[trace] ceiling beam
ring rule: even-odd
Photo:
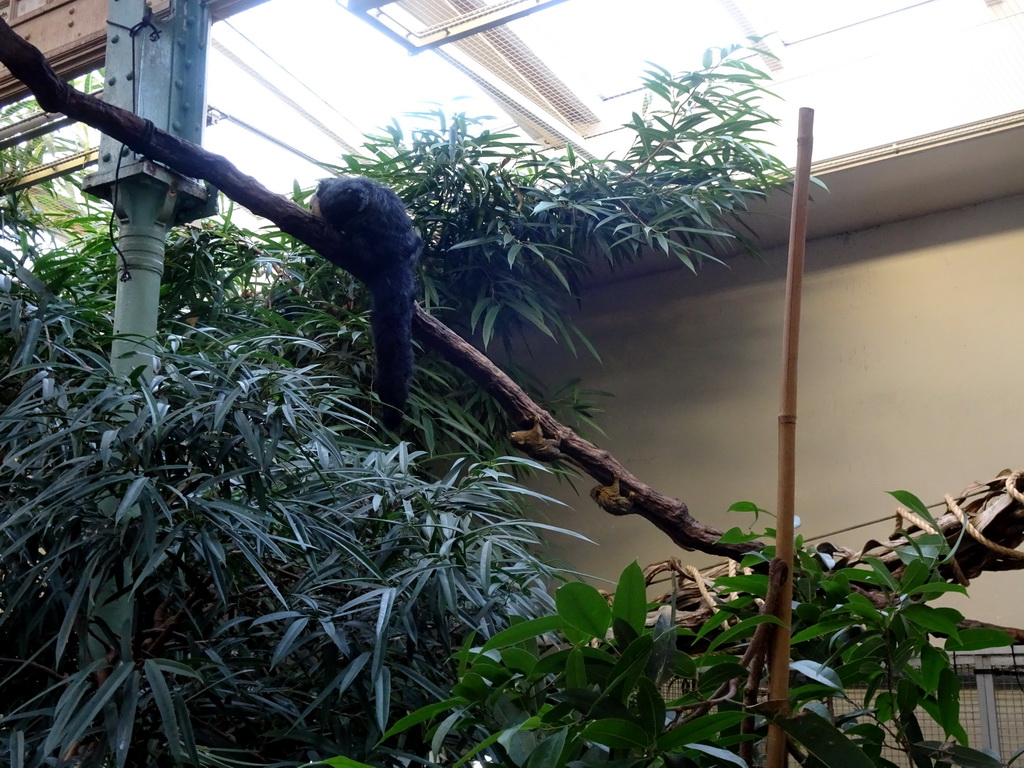
[[[59,76],[67,80],[80,76],[103,66],[105,57],[109,0],[53,0],[41,7],[19,12],[17,1],[8,6],[6,21],[16,33],[40,49]],[[29,91],[0,64],[0,105],[10,104],[29,95]],[[266,0],[206,0],[214,20],[220,20],[264,2]],[[158,16],[169,12],[171,0],[150,0],[151,7]]]

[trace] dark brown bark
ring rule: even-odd
[[[307,210],[265,188],[254,178],[242,173],[226,159],[156,128],[143,118],[77,91],[59,78],[48,65],[40,51],[14,33],[9,26],[0,19],[0,61],[31,90],[44,111],[59,112],[95,128],[138,153],[181,174],[208,181],[234,201],[270,221],[335,264],[358,277],[364,277],[344,238]],[[755,543],[725,544],[718,541],[722,532],[693,518],[684,502],[660,494],[627,471],[611,454],[588,442],[549,415],[487,357],[440,322],[418,309],[414,318],[414,333],[426,347],[433,349],[486,390],[509,415],[512,429],[527,427],[537,418],[546,435],[556,438],[562,455],[600,483],[609,484],[618,476],[623,493],[633,492],[631,513],[647,519],[679,546],[735,559],[760,546]]]

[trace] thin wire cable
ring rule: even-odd
[[[278,68],[327,107],[361,134],[363,130],[343,113],[338,108],[283,65],[262,47],[242,32],[228,21],[224,19],[223,23],[259,52]]]
[[[152,21],[152,10],[147,6],[141,21],[132,27],[127,27],[108,20],[108,24],[128,31],[131,43],[132,112],[138,115],[138,63],[136,39],[143,30],[150,28],[149,41],[156,42],[160,39],[161,31]],[[120,176],[122,161],[125,154],[126,145],[121,143],[115,168],[111,196],[112,209],[108,222],[108,231],[112,246],[120,258],[122,267],[120,282],[131,281],[132,276],[126,256],[120,247],[115,231],[114,223],[117,216]],[[152,122],[147,120],[148,136],[152,133],[154,127]]]

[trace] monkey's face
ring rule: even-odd
[[[368,200],[367,180],[358,177],[324,178],[318,184],[317,190],[309,202],[312,213],[325,219],[335,227],[344,228],[345,223],[365,208]]]

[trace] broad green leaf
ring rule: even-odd
[[[543,738],[537,746],[531,753],[524,768],[557,768],[561,765],[560,758],[564,748],[569,730],[567,726],[556,730]]]
[[[947,734],[962,743],[968,743],[969,739],[963,726],[960,722],[960,698],[961,686],[959,676],[952,668],[947,667],[940,673],[940,681],[935,698],[939,714],[938,721],[943,727]]]
[[[635,700],[634,704],[637,712],[637,721],[653,740],[660,735],[664,728],[666,720],[666,705],[658,688],[648,677],[642,677],[637,681]]]
[[[430,720],[440,713],[465,704],[466,700],[458,696],[442,701],[427,705],[399,719],[381,738],[381,742],[418,724]]]
[[[342,756],[338,756],[316,763],[308,763],[307,766],[326,765],[332,768],[373,768],[364,763]]]
[[[801,674],[810,679],[839,691],[843,691],[843,685],[837,673],[832,669],[820,663],[809,660],[798,660],[790,662],[790,669]]]
[[[830,635],[847,628],[851,626],[851,621],[847,619],[831,619],[815,624],[811,625],[791,636],[791,643],[795,644],[826,635]]]
[[[638,563],[634,561],[623,570],[615,590],[612,606],[612,618],[624,620],[635,632],[640,633],[644,631],[647,614],[647,604],[646,587],[643,572]]]
[[[921,586],[926,582],[931,573],[931,563],[921,559],[916,559],[907,564],[903,574],[900,579],[900,590],[905,593],[909,593]]]
[[[806,710],[794,715],[769,718],[775,723],[827,768],[874,768],[874,763],[859,747],[827,720],[816,714]]]
[[[958,634],[958,623],[963,620],[963,615],[951,608],[935,607],[919,603],[907,605],[900,611],[901,615],[918,626],[928,631],[941,633],[952,637]]]
[[[746,543],[760,539],[760,534],[744,531],[739,527],[732,527],[721,535],[718,541],[722,543],[727,543],[731,544],[740,543]]]
[[[752,634],[758,625],[769,623],[781,626],[782,622],[776,616],[768,614],[750,617],[729,628],[716,636],[709,645],[708,651],[712,651],[719,647],[736,639],[745,637]]]
[[[585,689],[588,684],[586,668],[584,658],[581,649],[577,647],[573,647],[570,651],[566,660],[565,677],[565,683],[567,688],[581,689]]]
[[[744,592],[762,598],[766,597],[768,586],[768,580],[766,575],[753,574],[749,575],[741,575],[715,578],[715,587],[720,590],[725,590],[731,592]]]
[[[580,733],[581,738],[615,749],[645,749],[650,746],[651,740],[644,730],[638,725],[628,720],[613,718],[606,718],[590,722]]]
[[[723,731],[736,725],[748,717],[747,713],[731,710],[706,715],[684,723],[668,731],[657,739],[657,748],[662,751],[671,752],[688,745],[710,739]]]
[[[740,767],[738,768],[749,768],[746,762],[738,756],[722,748],[699,744],[686,744],[682,751],[693,751],[709,755],[723,762],[731,763]]]
[[[734,512],[739,512],[752,513],[756,514],[764,511],[754,503],[749,501],[739,501],[730,505],[727,511]]]
[[[931,524],[934,530],[938,530],[939,528],[926,505],[915,495],[907,491],[901,490],[897,490],[887,492],[900,503],[911,511],[919,515]]]
[[[918,687],[908,678],[904,678],[897,681],[896,698],[897,707],[900,713],[905,716],[912,715],[918,703],[920,697]]]
[[[939,684],[941,671],[949,665],[949,658],[943,651],[929,644],[925,644],[922,648],[920,656],[920,677],[922,687],[927,694],[935,693]]]
[[[962,585],[954,583],[940,582],[930,582],[918,586],[908,591],[906,596],[922,595],[929,596],[950,593],[967,594],[966,588]]]
[[[607,601],[595,588],[582,582],[570,582],[563,585],[556,591],[555,600],[558,613],[564,623],[592,638],[604,639],[611,624],[612,613]]]
[[[935,765],[954,765],[960,768],[1003,768],[1013,762],[1013,758],[1005,764],[1000,760],[999,756],[986,750],[973,749],[959,744],[934,741],[923,741],[914,745],[915,751],[920,751],[927,759],[936,761]]]
[[[481,653],[496,649],[519,644],[524,641],[562,629],[564,622],[560,616],[555,615],[533,619],[514,624],[491,637],[481,648]]]
[[[1003,630],[997,628],[979,627],[977,628],[966,628],[958,631],[955,636],[948,637],[945,644],[945,649],[949,651],[972,651],[1003,647],[1013,645],[1013,640],[1010,635]]]

